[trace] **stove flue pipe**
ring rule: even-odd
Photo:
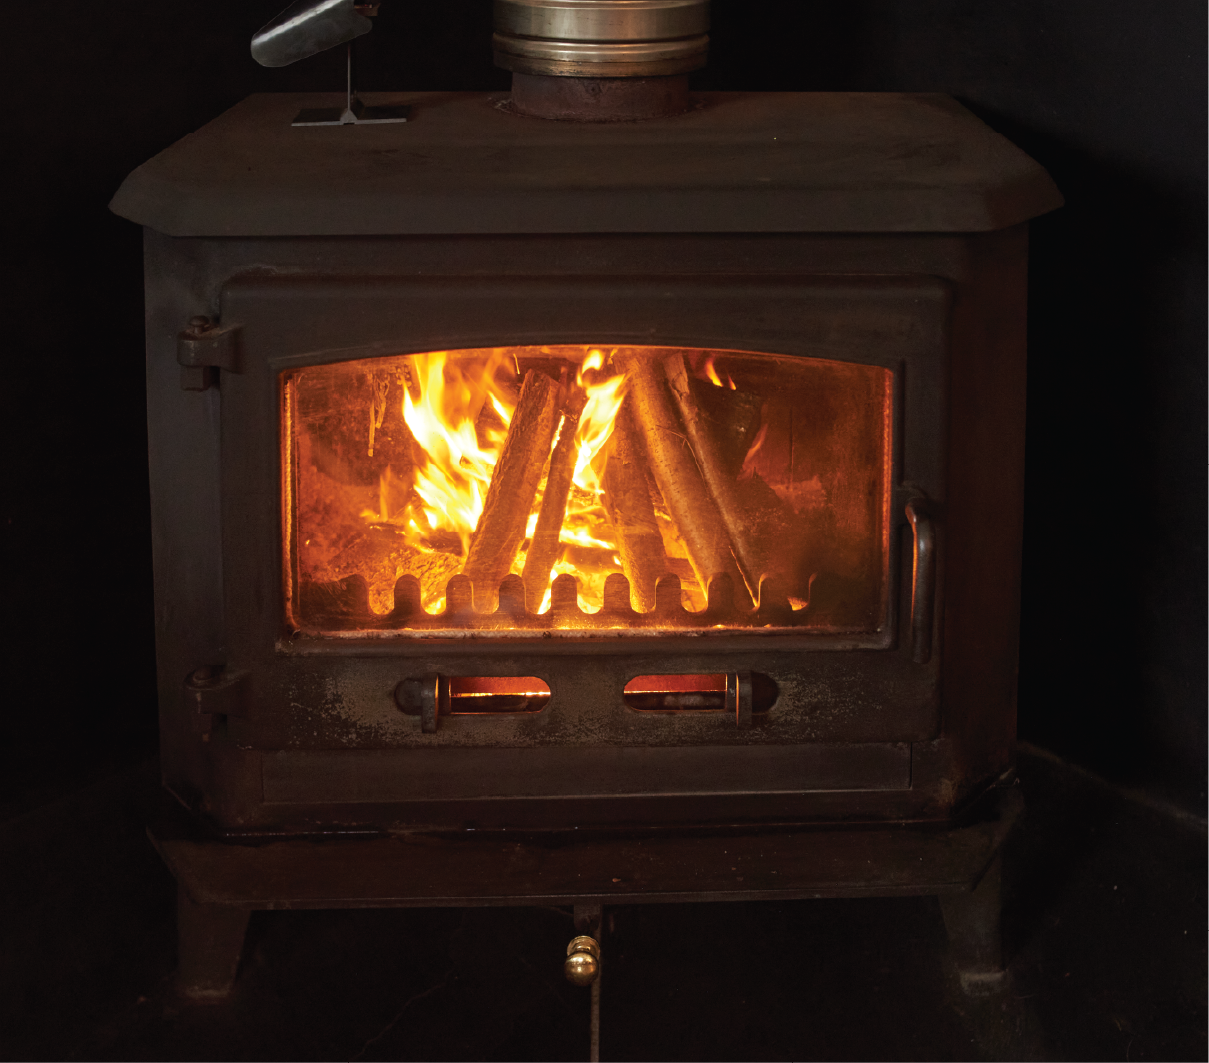
[[[708,55],[709,0],[494,0],[494,52],[496,65],[513,72],[512,107],[520,113],[554,119],[601,122],[649,118],[679,113],[688,109],[688,73],[704,66]]]

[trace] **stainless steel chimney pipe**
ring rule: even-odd
[[[705,65],[708,51],[709,0],[494,0],[494,45],[495,64],[516,74],[590,78],[644,78],[686,74]]]

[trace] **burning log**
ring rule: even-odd
[[[628,397],[616,414],[608,459],[603,477],[604,501],[615,535],[622,567],[638,610],[649,613],[655,607],[655,588],[658,581],[668,570],[668,563],[642,465],[641,447],[635,432]]]
[[[752,597],[758,596],[759,580],[762,574],[760,554],[739,498],[735,475],[727,470],[728,462],[715,432],[699,406],[681,353],[668,354],[664,361],[671,393],[677,407],[702,478],[717,508]]]
[[[556,426],[558,384],[536,368],[527,372],[500,456],[496,465],[463,571],[473,584],[476,607],[491,610],[500,582],[508,573],[524,536],[528,516],[534,501]]]
[[[715,386],[694,387],[694,396],[705,419],[711,423],[711,432],[723,456],[726,470],[737,477],[761,425],[764,397],[748,392]]]
[[[722,573],[730,575],[737,589],[745,583],[732,556],[727,535],[717,508],[702,477],[701,469],[677,416],[676,407],[670,394],[663,366],[658,362],[629,351],[619,352],[613,361],[629,376],[632,412],[642,439],[653,475],[688,551],[690,561],[700,587],[706,588],[713,576]]]
[[[547,482],[534,532],[526,557],[522,574],[528,608],[537,613],[549,584],[552,568],[558,560],[560,549],[559,537],[566,513],[577,457],[575,436],[587,397],[582,390],[571,391],[565,402],[556,443],[551,456]]]

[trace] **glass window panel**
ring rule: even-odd
[[[892,374],[884,367],[732,350],[562,345],[452,350],[347,361],[292,370],[283,375],[283,484],[287,614],[295,629],[314,634],[380,633],[450,629],[509,631],[792,628],[832,632],[873,632],[883,623],[887,591]]]

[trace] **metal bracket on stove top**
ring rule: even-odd
[[[284,66],[341,44],[347,45],[347,69],[346,102],[344,107],[311,108],[300,111],[291,124],[296,127],[399,123],[409,121],[410,107],[406,105],[368,105],[359,99],[353,88],[352,65],[352,43],[355,38],[369,32],[380,5],[379,0],[296,0],[293,4],[260,29],[252,39],[251,52],[258,63],[268,67]]]
[[[345,108],[314,108],[301,110],[291,123],[292,127],[321,126],[333,126],[353,124],[380,124],[401,123],[409,121],[410,105],[367,105],[354,94],[349,95]]]
[[[345,107],[311,108],[301,110],[291,123],[292,127],[321,126],[334,126],[354,124],[386,124],[408,122],[411,109],[409,105],[367,105],[358,96],[353,87],[352,62],[352,47],[350,43],[347,50],[347,69],[346,102]]]

